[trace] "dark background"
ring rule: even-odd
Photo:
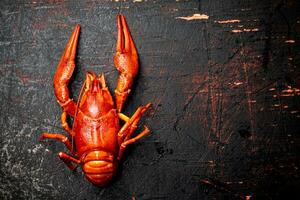
[[[52,0],[18,1],[1,1],[0,54],[1,129],[0,134],[0,199],[133,199],[230,199],[284,199],[291,199],[299,190],[299,142],[300,120],[299,104],[300,90],[299,67],[300,3],[296,0],[226,0],[222,1],[200,0],[149,0],[120,2],[107,0],[67,1]],[[55,99],[52,84],[53,76],[60,57],[75,24],[80,23],[82,27],[76,63],[77,70],[70,86],[72,95],[76,99],[87,70],[105,74],[110,90],[114,90],[118,73],[113,63],[116,40],[116,15],[121,11],[126,17],[140,56],[140,72],[124,112],[130,116],[138,106],[153,102],[153,108],[143,119],[141,124],[148,124],[153,133],[128,148],[117,178],[106,188],[95,187],[85,180],[79,169],[77,173],[70,172],[56,155],[60,151],[66,151],[64,145],[56,141],[38,142],[41,132],[65,133],[60,124],[61,109]],[[188,21],[176,17],[185,17],[200,13],[208,15],[209,19]],[[223,20],[241,20],[227,22]]]

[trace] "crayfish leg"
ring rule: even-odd
[[[123,118],[127,120],[118,133],[118,141],[119,145],[123,143],[124,142],[124,138],[127,139],[129,139],[134,131],[136,130],[138,122],[146,111],[150,108],[152,104],[150,103],[149,102],[146,106],[142,106],[138,108],[132,116],[133,117],[129,118],[125,115],[121,113],[119,116],[121,119]],[[128,119],[124,118],[127,117]]]
[[[53,139],[63,142],[70,151],[73,152],[71,143],[69,139],[64,135],[55,133],[43,133],[41,137],[40,136],[40,140],[49,139]]]
[[[62,112],[61,117],[61,123],[63,128],[72,136],[74,136],[74,135],[71,128],[70,127],[67,121],[67,114],[68,116],[67,112],[63,111],[65,112]]]
[[[129,117],[122,113],[118,113],[119,118],[125,122],[129,121],[130,118]]]
[[[127,146],[128,145],[129,145],[135,142],[145,136],[149,134],[150,133],[150,129],[149,131],[148,127],[145,126],[145,129],[135,137],[127,140],[123,142],[120,146],[118,157],[117,159],[119,160],[121,159],[124,152]]]
[[[60,152],[58,155],[60,159],[64,162],[71,171],[75,170],[80,163],[80,160],[77,159],[63,152]],[[76,164],[75,166],[71,163],[75,163]]]

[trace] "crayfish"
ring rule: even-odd
[[[61,152],[57,155],[67,166],[70,170],[74,170],[79,166],[81,166],[86,178],[92,183],[99,186],[103,186],[113,179],[116,172],[118,165],[127,146],[135,142],[144,136],[150,133],[150,130],[145,126],[143,131],[134,137],[133,134],[137,128],[138,123],[144,113],[151,107],[151,102],[144,106],[139,107],[130,118],[121,112],[124,104],[129,94],[135,78],[138,72],[138,54],[127,24],[124,15],[118,15],[117,20],[117,25],[118,29],[116,51],[114,58],[114,62],[117,69],[120,73],[115,91],[115,103],[106,84],[104,74],[97,75],[91,72],[87,72],[85,80],[80,92],[79,97],[77,102],[70,98],[68,84],[75,68],[75,59],[77,46],[80,30],[80,24],[76,25],[58,65],[54,78],[54,89],[57,100],[63,111],[61,117],[62,126],[72,139],[71,141],[66,135],[55,133],[43,133],[40,139],[54,139],[63,142],[72,154]],[[67,121],[68,116],[73,117],[72,129]],[[123,121],[122,126],[120,121]]]

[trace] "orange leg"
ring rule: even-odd
[[[124,140],[125,141],[126,141],[131,138],[132,135],[137,128],[138,126],[137,125],[140,119],[141,118],[139,118],[135,120],[132,124],[129,130],[129,133],[128,131]]]
[[[66,164],[69,169],[73,171],[74,170],[75,170],[80,163],[80,160],[77,159],[69,155],[64,153],[65,152],[60,152],[58,155],[61,160]],[[75,163],[76,164],[75,166],[71,163]]]
[[[122,113],[118,113],[119,118],[123,120],[125,122],[129,121],[131,119],[129,117]]]
[[[67,137],[61,134],[57,134],[43,133],[40,139],[40,140],[49,139],[53,139],[63,142],[70,151],[73,152],[71,143]]]
[[[126,146],[135,142],[145,136],[149,134],[150,133],[150,129],[149,131],[148,127],[145,126],[145,127],[144,131],[143,131],[135,137],[127,140],[123,142],[120,146],[118,157],[117,159],[119,160],[121,159],[125,149],[126,149]]]
[[[67,122],[67,114],[68,116],[67,112],[64,111],[61,116],[61,120],[62,126],[71,136],[74,136],[72,130],[69,126]]]
[[[123,143],[125,137],[129,134],[130,134],[131,130],[131,129],[135,129],[132,132],[135,130],[138,122],[144,113],[151,107],[151,103],[149,103],[145,106],[142,106],[138,108],[131,118],[128,119],[123,116],[119,114],[119,117],[124,120],[128,120],[126,122],[120,130],[118,134],[118,142],[119,144]]]

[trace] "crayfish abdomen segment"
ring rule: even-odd
[[[108,162],[106,161],[96,160],[94,161],[90,161],[84,164],[83,166],[83,170],[87,179],[94,184],[100,186],[102,186],[109,182],[113,177],[115,173],[116,167],[114,167],[114,163]]]
[[[109,182],[113,177],[117,168],[117,163],[114,158],[114,156],[107,152],[103,151],[100,151],[96,150],[98,151],[93,151],[88,153],[84,159],[83,162],[82,168],[85,175],[88,180],[94,184],[100,186],[102,186]]]

